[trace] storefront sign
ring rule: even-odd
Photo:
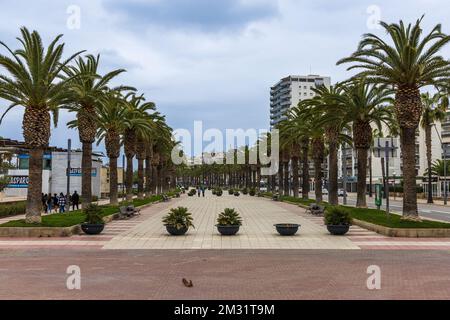
[[[70,176],[82,176],[82,169],[80,168],[70,168]],[[92,177],[96,177],[97,173],[97,172],[96,168],[92,168],[91,175]]]
[[[28,188],[29,178],[28,176],[10,176],[10,181],[8,185],[7,184],[7,188]]]

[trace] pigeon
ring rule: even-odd
[[[183,278],[182,281],[184,285],[184,286],[189,287],[193,287],[193,285],[192,280],[190,280],[188,281],[187,279]]]

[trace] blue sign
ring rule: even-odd
[[[10,176],[10,181],[8,185],[7,184],[7,188],[28,188],[29,181],[29,177],[27,176]]]
[[[77,176],[81,177],[82,175],[82,169],[80,168],[70,168],[70,176]],[[97,172],[96,168],[92,168],[91,175],[92,177],[96,177],[97,173]]]
[[[30,157],[29,154],[19,154],[18,157],[20,159],[28,159]],[[43,157],[43,159],[52,159],[52,155],[50,154],[45,154],[44,152]]]

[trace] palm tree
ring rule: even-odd
[[[343,93],[342,85],[338,83],[334,86],[330,86],[328,89],[326,86],[321,86],[313,89],[316,95],[313,99],[311,99],[309,108],[312,108],[316,120],[315,125],[324,128],[325,136],[325,141],[328,146],[329,157],[328,180],[328,202],[332,205],[338,205],[338,159],[337,154],[338,150],[339,140],[342,135],[342,131],[345,125],[340,117],[340,114],[335,114],[332,110],[339,104],[340,98]]]
[[[0,97],[11,102],[0,120],[1,121],[6,113],[17,106],[21,106],[25,108],[22,125],[24,139],[29,149],[29,183],[27,195],[26,223],[41,223],[41,206],[43,153],[49,142],[51,131],[50,127],[51,117],[49,113],[53,113],[53,120],[55,127],[58,119],[58,108],[69,103],[70,93],[68,89],[72,79],[61,79],[62,71],[80,52],[76,53],[65,60],[61,60],[65,44],[59,42],[62,35],[56,37],[44,51],[42,40],[37,30],[31,33],[24,26],[21,30],[21,37],[17,39],[23,47],[14,51],[1,41],[0,44],[9,52],[11,58],[0,54],[0,66],[7,71],[10,75],[0,75]]]
[[[84,60],[81,56],[76,61],[76,65],[68,66],[64,69],[67,79],[73,78],[70,92],[73,96],[73,100],[67,108],[68,110],[77,114],[77,119],[68,123],[69,128],[77,128],[79,133],[79,138],[82,144],[82,161],[81,165],[82,173],[82,207],[86,207],[92,200],[91,180],[92,162],[92,144],[95,140],[97,129],[97,114],[99,106],[99,99],[107,88],[108,83],[116,76],[125,71],[122,69],[115,70],[102,76],[98,75],[99,60],[100,56],[87,55]]]
[[[121,136],[124,130],[124,124],[123,120],[127,111],[124,102],[124,100],[119,90],[109,90],[102,95],[99,108],[97,110],[97,129],[97,145],[104,140],[108,159],[109,157],[110,179],[110,191],[109,196],[110,200],[110,204],[114,205],[118,204],[118,183],[117,160],[120,155],[121,141]]]
[[[130,93],[125,98],[127,109],[124,120],[125,129],[123,137],[124,143],[125,153],[127,161],[126,176],[126,200],[132,200],[133,196],[133,192],[132,188],[133,184],[133,157],[135,156],[138,136],[144,137],[149,134],[148,131],[151,130],[150,122],[145,114],[149,110],[155,110],[155,105],[151,102],[145,102],[143,95],[138,96],[134,93]],[[142,163],[143,159],[142,157],[139,162]]]
[[[368,154],[373,140],[372,131],[372,126],[376,127],[378,131],[382,131],[382,126],[385,125],[389,127],[395,126],[393,116],[391,91],[384,86],[376,86],[368,84],[363,77],[344,86],[344,94],[340,96],[341,103],[334,109],[334,113],[339,115],[343,122],[352,125],[353,143],[357,153],[357,170],[358,174],[357,181],[357,200],[356,207],[367,208],[366,197],[367,182],[366,184]]]
[[[308,139],[301,145],[307,145],[308,140],[311,147],[311,152],[314,165],[314,180],[315,198],[318,204],[323,201],[322,188],[323,171],[322,166],[325,157],[324,130],[322,125],[317,125],[320,118],[323,117],[323,113],[318,110],[313,109],[316,103],[313,99],[307,99],[300,102],[292,111],[297,115],[298,120],[302,125],[298,132],[303,132],[304,139]],[[304,150],[303,169],[304,174],[303,179],[304,185],[302,186],[302,190],[308,187],[307,193],[309,191],[309,183],[305,183],[310,179],[307,175],[309,170],[309,162],[307,158],[308,150]],[[305,196],[306,191],[303,191],[303,198],[307,198]]]
[[[422,118],[420,123],[421,127],[425,130],[425,139],[426,145],[428,180],[428,196],[427,203],[433,203],[431,173],[432,161],[431,140],[432,128],[436,121],[441,121],[445,119],[448,106],[448,97],[441,93],[436,93],[432,96],[427,92],[421,95],[423,106]]]
[[[422,103],[420,93],[420,89],[425,86],[447,87],[450,76],[450,62],[437,54],[450,40],[450,36],[441,32],[441,25],[436,25],[429,34],[423,36],[423,31],[421,27],[422,18],[417,20],[414,25],[410,24],[406,27],[402,20],[397,24],[380,23],[390,37],[391,45],[374,34],[365,34],[357,50],[350,57],[340,60],[337,64],[348,63],[355,63],[349,69],[359,68],[363,70],[355,77],[365,77],[368,82],[379,84],[385,84],[395,88],[395,113],[400,130],[400,135],[403,164],[404,193],[403,204],[403,219],[419,220],[417,208],[415,158],[415,135],[422,113]]]
[[[444,176],[446,172],[446,174],[450,173],[450,161],[444,161],[440,159],[437,159],[432,163],[431,170],[430,170],[427,168],[425,172],[426,175],[430,176],[434,175],[440,177]],[[446,168],[444,171],[445,166]]]

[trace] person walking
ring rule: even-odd
[[[204,185],[203,184],[201,188],[202,194],[202,196],[205,197],[205,189],[206,189]]]
[[[51,194],[48,194],[46,202],[47,206],[47,210],[46,212],[50,214],[52,213],[53,202],[53,198],[52,198]]]
[[[79,211],[79,195],[76,190],[75,190],[71,197],[72,206],[72,210],[74,211],[76,206],[77,211],[78,209]]]
[[[66,202],[66,198],[62,192],[61,192],[58,198],[59,212],[60,213],[64,213],[65,211],[65,207],[67,200]]]
[[[198,197],[200,197],[201,189],[201,187],[199,186],[197,186],[197,191]]]
[[[54,195],[52,199],[53,199],[53,207],[55,211],[55,213],[57,213],[59,209],[59,201],[58,197],[56,193],[54,193]]]
[[[43,210],[46,214],[48,209],[47,206],[47,199],[48,195],[43,193],[42,194],[42,198],[41,198],[43,209]]]

